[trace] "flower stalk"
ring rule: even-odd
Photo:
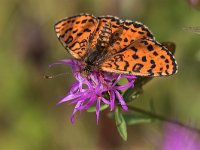
[[[158,120],[163,121],[174,124],[178,125],[182,127],[184,127],[190,130],[192,130],[196,132],[200,133],[200,129],[192,127],[188,125],[183,123],[171,118],[157,114],[149,111],[143,110],[143,109],[132,106],[128,106],[129,110],[132,111],[140,113],[150,117]]]

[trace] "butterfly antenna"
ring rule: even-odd
[[[66,73],[62,73],[55,75],[44,75],[43,78],[46,79],[50,79],[54,78],[68,74],[70,73],[64,72]]]

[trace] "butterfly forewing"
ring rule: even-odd
[[[114,56],[106,58],[101,64],[101,68],[103,71],[112,72],[123,74],[137,75],[140,76],[165,76],[175,74],[177,71],[177,65],[175,60],[173,56],[170,51],[169,51],[163,46],[155,41],[151,39],[139,39],[134,42],[127,47],[116,54]]]
[[[77,16],[67,18],[60,21],[55,25],[55,30],[60,41],[63,45],[71,54],[71,55],[77,59],[83,59],[85,56],[87,52],[88,42],[89,44],[89,39],[95,31],[98,25],[98,19],[95,17],[91,15],[86,14],[82,14]]]

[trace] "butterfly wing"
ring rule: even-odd
[[[149,39],[153,39],[154,41],[154,37],[150,30],[144,25],[141,23],[137,21],[135,21],[125,20],[123,23],[123,28],[122,32],[117,40],[114,44],[113,47],[119,51],[122,49],[123,49],[129,45],[133,42],[139,39],[145,38]],[[118,47],[120,48],[117,48]]]
[[[169,51],[163,46],[155,41],[151,39],[139,39],[134,42],[114,55],[108,57],[101,63],[100,68],[104,71],[109,72],[113,72],[122,74],[126,74],[142,76],[165,76],[175,74],[177,71],[177,65],[175,60],[173,56],[170,51]]]
[[[98,25],[98,19],[95,17],[91,15],[85,14],[81,14],[79,15],[67,18],[64,19],[55,24],[55,30],[58,37],[60,41],[63,45],[71,54],[73,56],[77,59],[84,59],[82,58],[86,55],[88,43],[93,33],[95,32]]]
[[[149,29],[146,26],[139,22],[136,21],[124,20],[121,26],[122,29],[120,33],[119,37],[117,37],[116,42],[108,48],[108,52],[111,52],[109,53],[114,54],[125,48],[135,41],[139,39],[146,38],[153,39],[153,40],[155,39],[153,35]]]
[[[98,16],[99,22],[99,24],[97,29],[95,33],[93,38],[93,42],[91,43],[95,44],[90,46],[94,48],[97,43],[99,36],[99,32],[103,30],[104,25],[107,23],[111,24],[111,35],[109,36],[106,37],[109,38],[110,44],[110,45],[107,50],[108,53],[113,54],[117,53],[117,52],[131,44],[134,41],[138,39],[147,38],[154,39],[154,37],[150,30],[144,25],[141,23],[137,21],[133,21],[127,20],[124,21],[118,18],[119,17],[109,16],[100,16],[99,18]]]

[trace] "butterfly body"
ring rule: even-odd
[[[92,49],[90,46],[87,51],[92,53],[87,54],[89,55],[85,57],[85,62],[86,68],[85,66],[84,70],[89,73],[92,72],[92,68],[100,69],[99,66],[103,61],[107,53],[108,48],[110,43],[110,38],[112,33],[111,30],[111,25],[108,21],[104,26],[99,32],[99,37],[97,41],[97,43],[93,50]],[[92,39],[93,39],[93,37],[89,37]],[[90,43],[87,44],[90,45]]]
[[[94,51],[86,58],[85,63],[85,68],[83,70],[87,72],[85,73],[91,73],[93,69],[91,68],[94,68],[96,66],[97,68],[99,60],[100,59],[102,54],[97,50],[96,50]]]
[[[92,72],[95,68],[102,71],[111,72],[122,74],[127,74],[139,76],[165,76],[175,74],[177,71],[177,65],[174,57],[168,49],[163,45],[157,42],[154,37],[150,31],[146,26],[139,22],[135,21],[120,20],[119,18],[111,16],[99,17],[95,17],[91,15],[87,14],[82,14],[80,15],[64,19],[58,22],[55,26],[55,30],[60,41],[73,57],[82,61],[85,65],[84,71],[88,73]]]

